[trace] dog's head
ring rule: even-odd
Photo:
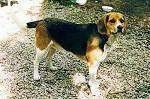
[[[108,13],[103,16],[102,17],[99,21],[98,23],[98,27],[99,31],[108,35],[120,33],[123,33],[127,26],[127,22],[126,19],[125,19],[123,14],[115,12],[111,12],[109,13]]]

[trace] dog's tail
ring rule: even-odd
[[[27,28],[35,28],[39,22],[44,21],[42,20],[37,20],[39,21],[35,21],[26,23],[27,24]]]

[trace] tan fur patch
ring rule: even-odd
[[[97,37],[93,37],[92,39],[88,41],[87,47],[86,58],[88,63],[93,64],[96,60],[97,62],[99,58],[102,54],[103,53],[101,49],[100,51],[99,44],[99,39]]]
[[[48,35],[48,34],[47,30],[44,24],[44,22],[41,22],[37,25],[36,30],[35,39],[36,43],[36,47],[40,49],[41,50],[45,49],[45,47],[46,49],[51,40]]]
[[[91,37],[91,38],[87,43],[87,51],[90,51],[98,47],[99,45],[99,38],[97,37]]]

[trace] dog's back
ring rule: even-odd
[[[87,42],[91,35],[93,35],[94,32],[97,32],[97,28],[96,24],[77,24],[63,20],[59,19],[51,18],[45,18],[47,19],[31,22],[27,23],[27,27],[30,28],[34,28],[39,24],[37,23],[42,22],[42,25],[47,29],[49,37],[50,37],[55,41],[61,45],[65,50],[73,52],[74,54],[85,55],[87,46]],[[43,24],[44,22],[44,26]]]

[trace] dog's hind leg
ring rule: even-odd
[[[52,61],[52,57],[56,50],[56,49],[57,48],[53,47],[53,43],[50,48],[46,58],[46,62],[50,69],[51,70],[58,70],[58,68],[53,65],[55,63]]]
[[[40,79],[39,70],[38,72],[39,64],[46,56],[48,52],[46,49],[42,50],[41,50],[38,48],[36,48],[36,54],[34,62],[34,80],[39,80]]]
[[[39,70],[38,72],[39,64],[40,62],[47,57],[48,53],[49,53],[50,47],[53,42],[51,41],[47,47],[45,48],[47,49],[41,50],[38,48],[36,48],[36,55],[34,63],[34,80],[39,80],[40,79]],[[50,57],[50,56],[49,55],[49,57]]]
[[[36,47],[36,56],[34,62],[34,78],[33,76],[34,80],[38,80],[40,79],[39,70],[38,72],[39,64],[44,58],[46,58],[47,55],[49,51],[49,49],[52,44],[53,43],[48,35],[48,33],[45,25],[44,22],[39,22],[37,26],[36,27],[35,41],[36,45],[35,43]]]

